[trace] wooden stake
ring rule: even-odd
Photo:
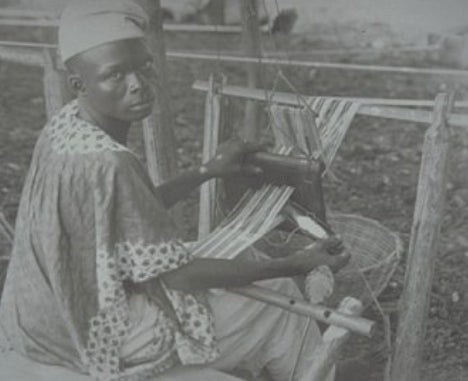
[[[323,343],[318,346],[310,357],[314,359],[311,368],[304,379],[312,381],[324,381],[331,370],[333,366],[339,360],[339,356],[346,342],[351,334],[349,330],[331,325],[325,332],[323,336]],[[362,302],[351,297],[345,297],[341,302],[338,309],[338,312],[353,316],[359,316],[363,310]]]
[[[168,78],[165,51],[164,33],[162,27],[162,13],[160,4],[160,0],[152,0],[145,2],[150,18],[150,30],[148,37],[151,50],[154,56],[156,74],[155,83],[157,99],[156,100],[156,106],[151,116],[144,121],[144,136],[147,162],[149,174],[154,184],[158,185],[176,173],[176,161],[175,138],[173,128],[173,121],[172,110],[170,100],[170,88]]]
[[[431,288],[439,234],[444,212],[447,174],[447,160],[449,148],[449,131],[445,119],[451,108],[453,100],[449,103],[449,97],[445,94],[439,94],[436,99],[433,123],[426,133],[424,143],[411,236],[406,270],[405,285],[400,308],[400,316],[396,340],[394,357],[391,374],[392,381],[420,381],[420,375],[427,315],[431,292]]]
[[[259,29],[257,0],[241,0],[241,10],[243,30],[243,48],[247,56],[257,57],[261,57],[261,49]],[[258,105],[253,101],[248,101],[245,106],[244,125],[242,133],[244,139],[250,141],[257,141],[259,132],[258,129],[259,118]],[[253,88],[259,87],[260,81],[260,68],[258,63],[253,62],[248,64],[246,69],[247,73],[247,86]]]
[[[47,114],[47,118],[50,119],[55,113],[59,111],[66,102],[71,99],[71,95],[68,89],[64,72],[57,69],[57,63],[53,53],[48,50],[44,50],[44,76],[43,80],[44,84],[44,92]]]

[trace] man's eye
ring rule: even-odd
[[[121,80],[123,77],[123,73],[120,71],[115,71],[109,74],[109,78],[113,80]]]
[[[146,72],[152,72],[154,68],[153,66],[153,62],[152,60],[148,60],[141,66],[140,70],[142,70]]]

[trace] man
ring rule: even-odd
[[[39,363],[61,367],[100,380],[135,379],[151,374],[160,377],[193,365],[224,370],[243,367],[255,372],[266,366],[274,380],[288,380],[301,344],[305,320],[281,310],[223,292],[212,294],[207,289],[240,286],[256,281],[304,274],[321,264],[326,264],[336,271],[347,262],[347,255],[331,257],[326,248],[341,246],[336,240],[322,242],[305,251],[296,253],[287,258],[258,260],[240,259],[234,261],[194,258],[177,238],[176,228],[165,210],[209,178],[241,173],[246,170],[239,164],[252,147],[236,144],[229,146],[198,170],[184,174],[154,189],[140,162],[125,145],[130,124],[149,115],[155,95],[151,85],[153,73],[152,60],[144,41],[145,13],[130,0],[81,0],[73,3],[63,14],[59,31],[61,55],[69,71],[69,83],[78,98],[64,107],[45,127],[36,145],[30,170],[25,183],[17,219],[15,243],[0,308],[0,323],[9,346],[17,353]],[[312,359],[306,357],[320,335],[314,325],[297,372],[298,381],[306,373]],[[270,287],[283,292],[297,294],[297,289],[291,280],[269,281]]]

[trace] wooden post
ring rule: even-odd
[[[216,89],[216,84],[212,76],[210,76],[210,86],[207,94],[205,103],[204,134],[202,160],[203,164],[215,156],[218,144],[220,128],[221,100],[221,95],[217,94]],[[198,238],[199,240],[208,235],[213,227],[215,220],[216,181],[215,178],[201,185],[200,194],[199,219],[198,230]]]
[[[217,25],[224,25],[225,21],[225,0],[210,0],[206,8],[211,20],[211,23]]]
[[[176,170],[176,161],[175,138],[173,130],[173,119],[170,101],[169,86],[166,61],[164,35],[162,24],[162,13],[160,4],[160,0],[148,0],[143,3],[149,13],[150,21],[150,26],[148,36],[150,48],[154,57],[156,73],[155,83],[157,99],[153,114],[143,122],[146,156],[149,174],[152,180],[155,185],[159,184],[175,174]]]
[[[314,359],[311,368],[304,379],[312,381],[324,381],[332,369],[333,365],[337,363],[340,354],[351,333],[350,331],[344,328],[334,326],[330,326],[325,332],[323,336],[323,342],[319,346],[315,348],[313,354],[308,356]],[[363,308],[362,302],[351,297],[345,297],[340,303],[338,310],[340,312],[348,315],[357,316],[361,315]]]
[[[46,106],[47,118],[51,118],[67,101],[71,99],[71,96],[66,83],[65,73],[57,68],[57,61],[54,53],[48,50],[44,50],[44,75],[43,79],[44,85],[44,93]]]
[[[241,10],[243,29],[242,39],[243,41],[243,48],[246,55],[250,57],[261,57],[261,48],[259,28],[257,2],[256,0],[241,0]],[[258,125],[259,119],[258,106],[255,101],[248,101],[246,104],[244,119],[244,127],[242,132],[243,138],[249,141],[257,141],[259,133]],[[260,86],[260,69],[258,63],[249,63],[247,66],[247,77],[248,87],[256,88]]]
[[[449,148],[449,131],[446,122],[447,115],[450,111],[453,100],[449,102],[449,97],[445,94],[439,94],[436,99],[433,123],[426,133],[424,141],[422,159],[419,177],[415,210],[414,215],[406,270],[405,285],[400,308],[400,318],[397,333],[391,376],[392,381],[419,381],[421,368],[427,313],[430,298],[434,267],[437,254],[437,243],[444,212],[447,170],[447,160]]]

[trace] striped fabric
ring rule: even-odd
[[[359,103],[343,100],[320,98],[311,98],[305,107],[301,109],[275,105],[271,106],[271,124],[276,142],[275,152],[287,155],[294,151],[317,158],[321,157],[328,169],[331,164],[359,107]],[[285,206],[295,188],[287,186],[264,185],[260,190],[247,192],[239,203],[219,226],[195,245],[193,252],[194,256],[232,259],[284,220],[279,211]]]
[[[360,106],[359,103],[347,100],[339,99],[316,97],[311,97],[303,108],[293,108],[285,106],[279,106],[275,105],[271,107],[272,127],[277,141],[282,141],[287,145],[295,147],[302,153],[316,158],[320,156],[326,165],[327,169],[330,167],[354,117]]]
[[[219,258],[232,259],[280,223],[282,219],[279,215],[279,213],[295,189],[288,186],[274,186],[269,184],[256,191],[250,191],[245,194],[238,204],[218,227],[197,243],[193,249],[192,254],[201,257]],[[284,147],[277,149],[277,153],[287,154],[289,150]]]

